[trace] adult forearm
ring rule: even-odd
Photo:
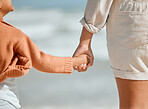
[[[85,27],[83,27],[80,39],[80,45],[82,45],[91,46],[91,42],[93,34],[94,33],[89,32]]]

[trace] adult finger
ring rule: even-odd
[[[84,72],[88,69],[87,68],[85,69],[78,69],[78,72]]]
[[[74,70],[78,70],[79,69],[77,65],[76,67],[75,65]]]
[[[84,65],[83,67],[79,67],[78,70],[80,72],[85,72],[87,69],[88,68]]]

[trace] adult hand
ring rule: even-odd
[[[93,65],[94,58],[93,53],[91,47],[92,46],[85,44],[87,45],[83,44],[79,44],[73,55],[73,57],[78,56],[82,54],[84,54],[88,55],[89,59],[89,62],[87,63],[88,64],[83,66],[83,64],[74,68],[76,70],[78,70],[78,72],[83,72],[87,70],[87,68]]]
[[[73,57],[78,56],[82,54],[86,54],[89,59],[89,60],[87,64],[87,66],[85,63],[83,67],[83,64],[79,66],[74,67],[75,70],[78,70],[78,72],[85,71],[86,71],[88,67],[93,65],[94,58],[93,53],[91,49],[91,42],[93,34],[94,33],[89,32],[83,25],[83,27],[81,35],[79,44],[73,55]]]

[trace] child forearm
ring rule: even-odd
[[[22,37],[23,39],[19,43],[15,49],[14,49],[16,53],[20,56],[19,61],[21,61],[20,64],[27,64],[24,66],[28,66],[28,68],[34,67],[36,69],[43,72],[52,73],[64,73],[71,74],[73,70],[73,67],[76,66],[81,65],[79,64],[87,63],[87,57],[86,55],[84,56],[81,55],[81,56],[73,58],[69,56],[70,57],[63,57],[55,56],[48,54],[47,54],[39,49],[39,47],[25,34],[23,34]]]
[[[24,38],[20,43],[16,49],[15,52],[19,54],[21,57],[19,58],[22,58],[22,62],[20,62],[21,64],[27,62],[24,60],[28,60],[30,63],[26,64],[30,67],[33,67],[38,70],[43,72],[52,73],[67,73],[71,74],[72,72],[73,65],[72,62],[72,58],[70,57],[61,57],[55,56],[48,54],[47,54],[40,50],[38,46],[26,35],[24,34],[22,37]]]

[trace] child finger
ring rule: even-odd
[[[79,67],[78,72],[84,72],[88,69],[87,68],[83,69],[84,68],[80,69]]]
[[[82,69],[83,68],[83,64],[82,63],[79,67],[79,69]]]
[[[78,69],[78,72],[81,72],[81,69]]]
[[[78,72],[82,72],[82,68],[81,70],[79,67]]]
[[[79,67],[75,66],[74,68],[77,69]]]
[[[84,72],[88,69],[80,69],[79,72]]]
[[[88,69],[87,68],[87,67],[84,68],[80,70],[83,72],[84,72]]]
[[[83,72],[87,71],[87,68],[83,70]]]

